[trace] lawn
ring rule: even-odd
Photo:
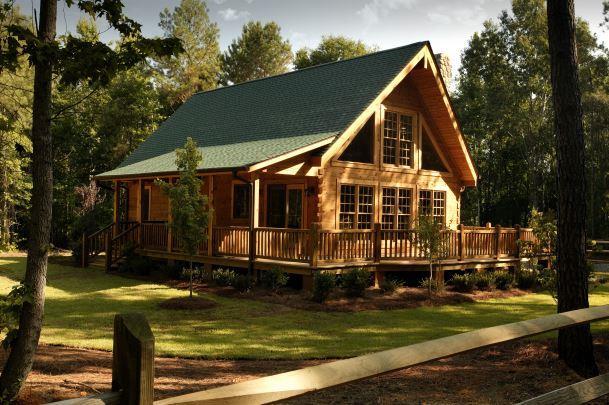
[[[188,292],[173,289],[163,285],[106,274],[102,271],[50,264],[46,294],[45,319],[41,342],[49,344],[58,344],[76,347],[112,350],[113,315],[119,312],[140,312],[146,314],[156,338],[156,353],[163,356],[198,357],[212,358],[291,359],[347,357],[365,353],[414,343],[480,328],[542,316],[554,312],[555,306],[551,297],[543,293],[460,305],[384,311],[366,311],[355,313],[312,312],[243,299],[207,295],[206,297],[217,302],[217,306],[210,309],[191,311],[164,310],[158,307],[159,303],[171,297],[185,296]],[[0,293],[5,294],[23,275],[25,264],[24,257],[0,257]],[[591,297],[591,305],[609,304],[609,288],[604,286],[595,290]],[[594,331],[609,330],[609,322],[594,324]]]

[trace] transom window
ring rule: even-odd
[[[407,167],[413,167],[414,161],[414,120],[413,116],[392,111],[385,111],[383,133],[383,163]]]
[[[411,210],[412,190],[405,188],[394,188],[384,187],[382,190],[382,214],[381,223],[383,229],[407,229],[410,227],[411,215]]]
[[[340,192],[339,228],[344,229],[371,229],[372,225],[374,208],[374,187],[361,185],[341,185]]]
[[[419,195],[419,208],[422,215],[431,215],[437,223],[445,223],[446,192],[444,191],[420,190]]]

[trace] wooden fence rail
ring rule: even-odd
[[[535,319],[481,329],[420,343],[319,365],[230,385],[156,401],[154,405],[191,404],[264,404],[286,399],[395,371],[477,349],[524,338],[563,328],[609,318],[609,305],[555,314]],[[128,367],[113,363],[113,369],[126,370],[121,373],[113,373],[113,390],[122,390],[121,403],[150,404],[153,393],[152,381],[153,369],[150,361],[144,361],[145,365]],[[606,376],[593,378],[530,400],[525,403],[534,404],[564,403],[580,404],[609,393],[609,380]],[[117,330],[115,322],[115,333],[114,360],[142,364],[141,356],[150,358],[152,347],[149,342],[146,349],[135,350],[132,356],[120,351],[121,343],[117,347],[116,339],[122,339],[130,345],[137,345],[141,341],[154,342],[146,331],[147,325],[143,333],[133,333],[135,339],[125,340]],[[73,400],[62,404],[90,404],[92,400],[101,400],[99,396]],[[141,320],[128,325],[142,325]],[[125,373],[135,373],[128,379]],[[135,394],[124,392],[133,389]],[[133,403],[132,398],[141,398]],[[133,381],[145,381],[138,384]]]

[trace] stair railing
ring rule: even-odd
[[[109,271],[112,265],[117,263],[123,256],[124,258],[125,251],[129,244],[132,243],[134,248],[140,247],[140,223],[135,223],[113,238],[110,234],[106,234],[106,263],[105,265],[106,271]]]

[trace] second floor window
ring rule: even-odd
[[[392,111],[385,111],[383,133],[383,163],[388,164],[392,164],[397,166],[414,167],[414,121],[413,116]]]
[[[340,198],[339,227],[342,229],[371,229],[373,220],[374,204],[374,187],[361,185],[351,185],[343,184],[340,189]]]

